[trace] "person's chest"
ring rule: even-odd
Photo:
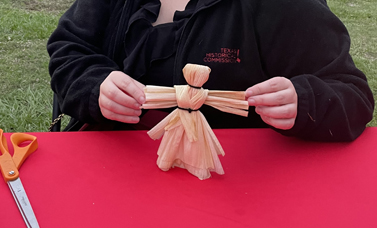
[[[210,89],[237,90],[243,90],[268,78],[264,73],[258,49],[258,41],[255,33],[253,17],[251,8],[245,7],[245,1],[231,0],[207,0],[205,4],[199,5],[196,11],[192,16],[183,29],[177,49],[176,53],[174,84],[184,84],[183,78],[181,70],[187,62],[209,66],[211,69],[211,73],[208,82],[203,86]]]
[[[168,78],[169,84],[186,84],[182,72],[183,67],[188,63],[194,63],[209,66],[211,69],[210,79],[203,87],[211,89],[234,90],[243,90],[255,84],[268,79],[263,70],[263,66],[260,56],[258,45],[259,42],[255,31],[251,4],[249,1],[237,0],[197,0],[195,11],[185,23],[179,36],[174,55],[164,60],[151,64],[151,68],[160,68],[149,78],[155,78],[155,74],[160,75],[162,71],[164,76]],[[147,69],[148,72],[154,72],[154,69]],[[141,7],[134,7],[134,12]],[[164,70],[167,66],[170,70]],[[128,0],[126,4],[131,4]]]

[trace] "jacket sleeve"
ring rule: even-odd
[[[67,114],[83,122],[88,123],[106,121],[100,111],[98,103],[99,90],[99,86],[111,71],[118,70],[119,66],[105,54],[102,49],[106,30],[110,14],[110,1],[102,0],[77,0],[65,14],[60,19],[57,28],[52,34],[47,44],[47,49],[50,56],[49,70],[51,77],[51,86],[53,90],[58,96],[60,105],[62,112]]]
[[[294,127],[289,130],[276,130],[283,134],[312,140],[331,141],[351,141],[358,137],[363,131],[366,125],[373,117],[374,99],[364,74],[356,68],[349,53],[350,43],[350,38],[344,25],[330,10],[324,1],[317,0],[278,1],[262,1],[256,12],[256,18],[257,34],[260,45],[260,52],[266,73],[269,77],[284,76],[290,79],[295,87],[298,97],[298,113]]]

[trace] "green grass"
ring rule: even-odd
[[[48,64],[49,58],[45,47],[48,38],[56,26],[58,20],[63,12],[71,5],[74,0],[0,0],[0,127],[6,132],[26,132],[47,131],[51,120],[52,104],[52,93],[49,83]],[[377,101],[377,7],[376,0],[329,0],[328,3],[333,12],[344,22],[350,33],[352,42],[351,53],[357,66],[367,75],[368,80]],[[377,126],[377,112],[375,111],[374,118],[368,126]]]
[[[328,3],[331,9],[343,22],[346,26],[351,36],[351,50],[350,52],[357,67],[365,73],[368,79],[368,82],[374,95],[376,101],[377,103],[377,4],[376,0],[330,0]],[[375,110],[373,119],[367,126],[377,126],[377,110]]]
[[[26,0],[0,0],[0,112],[0,127],[6,132],[19,132],[47,131],[51,121],[52,103],[52,92],[49,85],[50,77],[48,73],[48,63],[49,59],[46,49],[46,43],[49,36],[56,26],[57,22],[61,15],[69,6],[74,0],[59,0],[55,1],[47,0],[34,1]]]

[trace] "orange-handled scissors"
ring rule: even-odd
[[[9,152],[6,138],[4,137],[2,128],[0,131],[0,168],[5,181],[8,185],[20,211],[27,226],[32,228],[39,227],[38,223],[29,201],[20,179],[18,170],[22,164],[29,155],[36,150],[38,146],[37,139],[35,136],[30,135],[22,133],[16,133],[12,134],[10,138],[13,145],[14,150],[13,157]],[[24,147],[23,143],[30,143]]]

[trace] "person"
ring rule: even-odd
[[[66,130],[77,130],[84,124],[95,129],[115,130],[136,128],[146,119],[160,114],[148,115],[148,111],[140,108],[145,101],[144,85],[170,86],[186,84],[182,72],[186,63],[206,65],[211,68],[211,75],[202,88],[214,90],[246,91],[246,98],[250,106],[248,118],[221,112],[205,105],[200,109],[212,128],[255,128],[270,127],[284,135],[311,140],[332,141],[351,141],[359,136],[373,117],[374,99],[364,74],[355,66],[349,53],[350,37],[343,23],[331,12],[325,0],[247,0],[76,0],[60,19],[47,44],[50,60],[49,68],[52,89],[57,95],[62,112],[72,117]]]

